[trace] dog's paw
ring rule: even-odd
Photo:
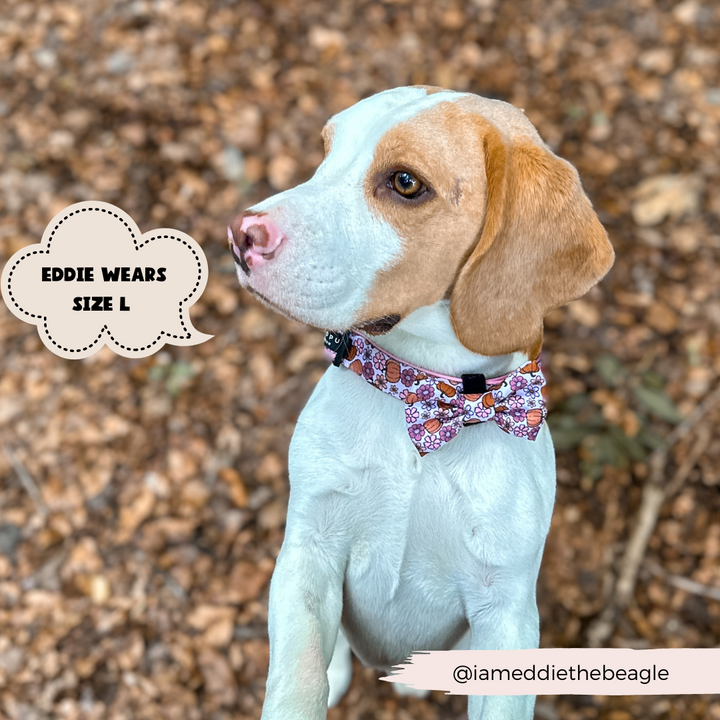
[[[338,704],[347,691],[352,678],[352,660],[350,647],[349,643],[341,629],[337,638],[335,647],[331,661],[327,671],[329,686],[328,707],[333,707]]]
[[[408,696],[423,699],[429,696],[430,690],[424,689],[417,689],[410,685],[393,681],[393,687],[396,693],[401,696]]]

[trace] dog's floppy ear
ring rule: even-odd
[[[582,295],[601,279],[613,264],[613,249],[583,190],[576,170],[529,135],[503,136],[494,125],[476,116],[483,142],[487,183],[485,219],[476,246],[460,270],[451,297],[451,320],[458,339],[471,350],[486,355],[499,355],[515,351],[538,352],[541,343],[543,318],[550,310]]]

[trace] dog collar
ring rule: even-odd
[[[505,375],[487,380],[483,374],[468,374],[459,378],[446,376],[416,367],[394,356],[375,345],[364,335],[350,331],[343,334],[326,332],[325,347],[336,366],[344,365],[378,389],[406,403],[405,416],[407,431],[411,440],[421,455],[435,451],[455,437],[463,426],[494,420],[503,431],[517,437],[535,440],[548,412],[540,389],[546,384],[538,358]]]

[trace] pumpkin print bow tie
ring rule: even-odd
[[[460,378],[446,377],[411,365],[389,354],[358,333],[348,332],[343,335],[327,332],[324,345],[334,358],[334,364],[346,366],[375,387],[405,403],[405,417],[408,434],[421,455],[433,452],[455,437],[463,426],[493,420],[505,433],[534,441],[548,412],[540,389],[546,384],[539,361],[532,361],[506,375],[486,381],[482,375],[464,376]]]

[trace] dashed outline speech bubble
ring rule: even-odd
[[[138,358],[154,354],[166,344],[187,346],[202,343],[214,337],[197,331],[189,319],[189,307],[200,298],[208,278],[207,260],[200,246],[187,234],[174,229],[163,228],[142,234],[130,216],[112,204],[99,201],[86,201],[69,206],[55,216],[45,230],[40,244],[20,249],[5,265],[0,282],[3,298],[13,314],[25,322],[36,325],[42,342],[54,353],[64,358],[79,359],[90,356],[106,345],[119,355]],[[57,276],[63,271],[63,278],[53,281],[53,267]]]

